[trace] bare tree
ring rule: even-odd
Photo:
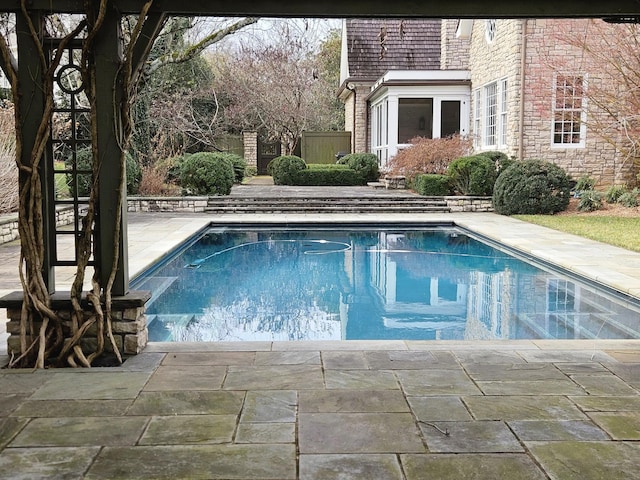
[[[556,52],[545,60],[553,70],[559,74],[584,74],[584,86],[581,92],[585,99],[586,123],[589,129],[613,147],[621,159],[621,165],[616,166],[629,181],[635,181],[640,167],[640,24],[611,24],[598,19],[556,21],[555,34],[550,36],[548,41],[557,48],[548,48],[549,52]],[[578,55],[566,55],[567,48],[577,51]],[[558,45],[566,47],[557,49]]]
[[[283,24],[274,42],[259,44],[242,44],[235,52],[218,55],[213,59],[216,77],[214,85],[219,97],[223,102],[226,124],[239,129],[251,129],[261,131],[266,140],[282,142],[286,153],[294,152],[303,130],[325,130],[335,126],[335,91],[337,87],[337,79],[327,74],[327,70],[317,54],[317,44],[313,44],[299,31]]]

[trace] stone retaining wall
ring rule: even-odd
[[[200,213],[204,212],[209,198],[205,196],[194,196],[190,197],[128,197],[128,212],[181,212]]]
[[[491,197],[454,196],[448,196],[444,198],[452,212],[492,212],[494,211]]]
[[[0,216],[0,243],[6,243],[15,240],[19,238],[18,221],[18,213],[12,213]],[[56,213],[56,226],[66,225],[73,222],[73,205],[66,206],[57,208]],[[86,210],[82,208],[81,213],[82,213]]]

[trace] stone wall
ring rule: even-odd
[[[448,196],[444,198],[448,206],[451,210],[451,212],[492,212],[494,211],[491,197],[460,196]]]
[[[6,243],[15,240],[19,238],[18,221],[18,213],[12,213],[0,216],[0,243]],[[73,222],[74,215],[73,206],[65,206],[57,208],[56,213],[56,226],[60,226],[69,224]],[[86,208],[82,208],[80,212],[82,216],[85,212]]]
[[[253,131],[243,132],[244,152],[244,158],[247,163],[247,166],[254,167],[257,169],[258,161],[258,137],[257,132]]]
[[[440,62],[442,70],[468,70],[469,66],[469,61],[470,43],[468,38],[460,38],[456,37],[456,33],[459,19],[442,19],[441,38],[441,57]]]
[[[200,213],[204,212],[209,198],[205,196],[195,196],[191,197],[128,197],[128,212],[177,212]]]
[[[145,304],[151,298],[151,293],[147,291],[133,291],[124,296],[112,298],[112,326],[115,342],[121,354],[126,355],[135,355],[141,352],[148,342],[148,334],[145,310]],[[6,308],[8,321],[6,325],[9,336],[7,345],[9,355],[20,353],[20,320],[23,292],[14,292],[0,299],[0,308]],[[63,332],[68,339],[71,335],[71,326],[70,319],[72,310],[69,292],[56,292],[52,297],[51,307],[55,313],[64,319]],[[97,335],[96,328],[92,327],[88,331],[81,345],[85,353],[93,350],[97,342]],[[88,304],[84,301],[82,305],[85,312],[85,318],[89,318],[93,314]],[[105,337],[105,351],[109,353],[112,349],[109,340]],[[41,325],[36,324],[36,329]]]

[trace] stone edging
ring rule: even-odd
[[[180,197],[137,197],[133,196],[128,198],[128,212],[174,212],[203,213],[207,206],[208,196]],[[433,197],[436,198],[443,198],[452,212],[493,212],[492,197],[458,196]],[[18,213],[13,213],[0,216],[0,244],[18,239]],[[56,213],[56,226],[70,224],[73,220],[73,205],[58,207]]]

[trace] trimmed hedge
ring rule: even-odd
[[[345,165],[321,164],[309,164],[307,169],[299,171],[296,175],[295,184],[301,186],[353,186],[366,184],[361,174]]]
[[[552,214],[565,210],[568,206],[570,198],[570,179],[564,170],[555,164],[541,160],[526,160],[515,162],[504,171],[500,175],[496,181],[493,196],[493,205],[496,212],[504,215],[523,214]]]
[[[295,185],[297,174],[301,171],[307,168],[305,161],[300,157],[293,155],[285,155],[274,158],[269,164],[267,168],[268,172],[273,178],[274,184],[279,185]]]
[[[451,186],[449,177],[447,175],[431,174],[422,174],[415,177],[413,181],[413,188],[418,194],[426,196],[446,196],[451,194]]]
[[[462,157],[455,160],[448,166],[448,175],[453,186],[457,192],[463,195],[482,196],[487,196],[492,195],[497,175],[496,165],[495,161],[491,158],[482,154],[472,156]]]
[[[352,153],[344,156],[337,161],[338,164],[345,165],[359,173],[364,179],[365,183],[377,181],[379,177],[378,157],[372,153]]]
[[[180,165],[180,184],[187,194],[194,195],[229,195],[235,179],[233,163],[226,153],[199,152],[191,155],[185,155]]]

